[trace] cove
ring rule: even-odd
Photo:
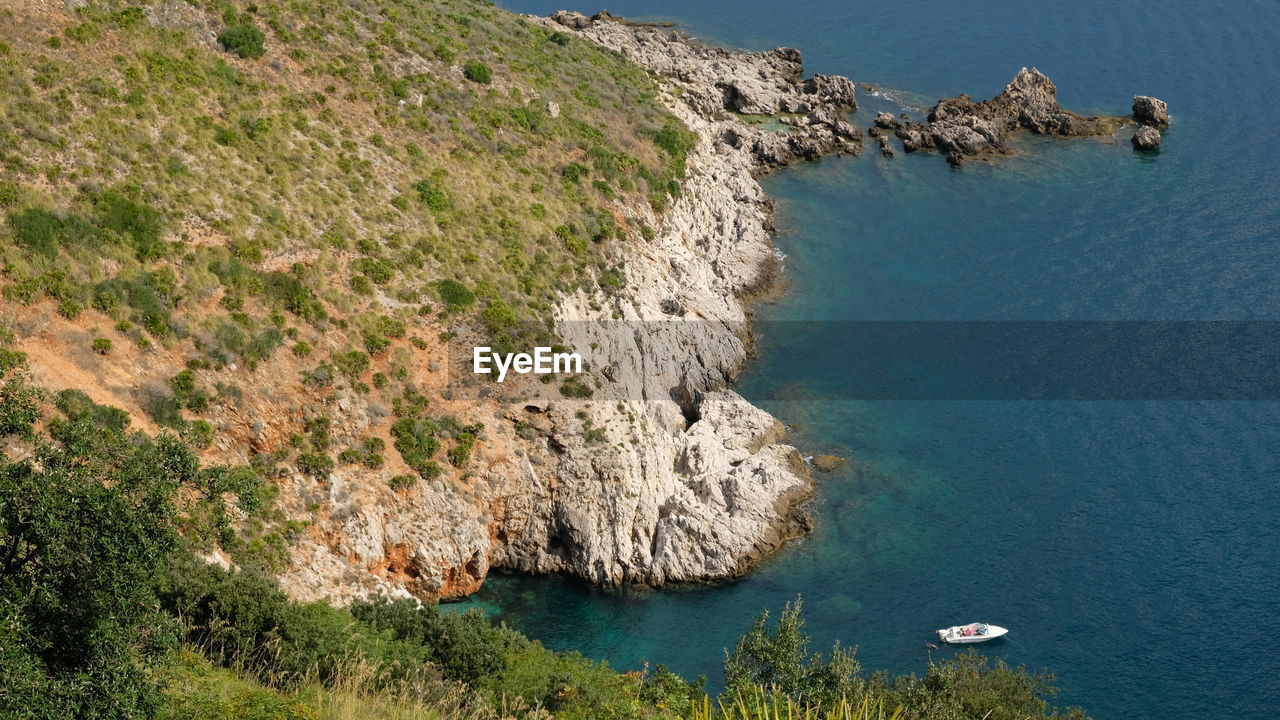
[[[786,294],[758,309],[759,355],[738,386],[747,397],[795,427],[794,443],[808,452],[847,456],[845,469],[819,476],[815,533],[738,582],[717,587],[605,591],[560,578],[492,577],[474,601],[555,649],[575,649],[627,669],[654,662],[717,683],[723,652],[759,612],[802,594],[816,647],[856,644],[865,667],[921,673],[931,656],[924,643],[935,628],[977,619],[1011,627],[1010,636],[983,651],[1034,667],[1047,666],[1059,676],[1063,703],[1082,705],[1096,718],[1269,717],[1280,687],[1265,637],[1280,619],[1280,534],[1275,519],[1280,508],[1280,408],[1273,402],[992,400],[857,400],[840,365],[797,372],[782,349],[826,342],[812,321],[1274,320],[1279,317],[1280,152],[1275,124],[1280,7],[1232,0],[1209,14],[1190,2],[1121,7],[1099,0],[1030,9],[1006,0],[975,9],[934,0],[884,4],[819,1],[783,4],[634,0],[609,7],[615,14],[673,20],[708,40],[754,49],[790,44],[804,51],[809,72],[841,73],[886,90],[861,96],[855,123],[864,129],[875,115],[962,92],[988,98],[1022,65],[1036,65],[1057,83],[1063,106],[1101,113],[1123,112],[1135,90],[1167,99],[1175,120],[1159,155],[1136,156],[1126,143],[1026,139],[1019,157],[952,170],[936,155],[836,158],[779,172],[763,182],[778,203],[779,249],[786,254]],[[547,14],[559,6],[521,1],[512,10]]]

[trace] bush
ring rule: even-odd
[[[93,340],[91,346],[93,351],[99,354],[104,355],[110,354],[113,344],[111,340],[103,337],[100,337]]]
[[[131,244],[139,260],[145,262],[159,258],[164,250],[162,239],[163,218],[159,211],[152,207],[134,201],[117,192],[109,191],[90,196],[95,211],[97,224],[102,230]]]
[[[299,454],[297,461],[298,470],[319,480],[326,479],[335,466],[333,460],[326,455],[321,453],[308,452]]]
[[[471,81],[483,84],[489,84],[492,79],[491,69],[484,63],[478,60],[473,59],[466,62],[464,69],[464,76]]]
[[[576,162],[571,162],[564,167],[561,172],[563,178],[569,182],[577,184],[580,179],[587,176],[590,171],[588,167]]]
[[[397,490],[409,487],[417,483],[418,479],[416,476],[408,474],[399,474],[392,477],[388,481],[388,486],[393,490]]]
[[[309,322],[315,322],[324,318],[326,314],[321,303],[297,275],[301,272],[301,268],[297,268],[294,273],[273,272],[266,275],[264,289],[268,298],[280,304],[291,313]]]
[[[217,37],[218,42],[227,50],[245,59],[255,59],[261,57],[265,52],[265,34],[253,25],[243,24],[226,28]]]
[[[153,394],[144,404],[143,408],[152,418],[155,423],[160,426],[180,430],[184,427],[185,421],[181,413],[182,404],[176,397],[166,394]]]
[[[450,279],[445,279],[437,282],[437,288],[441,298],[451,309],[463,308],[474,304],[476,297],[472,291],[460,282]]]
[[[809,637],[803,632],[802,601],[798,598],[786,605],[773,629],[768,628],[769,612],[765,612],[756,618],[751,629],[739,639],[732,653],[726,655],[725,668],[726,687],[731,690],[747,692],[758,686],[772,688],[803,705],[831,706],[843,698],[855,697],[862,687],[858,676],[860,665],[852,651],[841,649],[837,642],[829,656],[809,652]]]
[[[447,194],[439,185],[439,179],[443,177],[443,173],[436,173],[430,178],[417,181],[413,186],[422,202],[432,211],[438,213],[448,209],[451,203]]]
[[[395,274],[395,265],[389,260],[382,258],[362,258],[357,261],[357,267],[373,284],[384,285],[392,280]]]
[[[577,377],[570,377],[561,385],[560,390],[561,394],[566,397],[583,399],[590,398],[593,394],[593,389],[587,384]]]
[[[429,419],[417,419],[405,417],[394,422],[391,429],[394,439],[394,444],[406,464],[428,480],[440,475],[441,467],[431,459],[440,448],[441,443],[435,436],[439,429],[438,424]]]
[[[36,389],[29,387],[22,378],[11,378],[0,387],[0,436],[16,434],[26,435],[30,433],[35,423],[39,418],[39,411],[37,401],[41,395]]]
[[[352,350],[345,353],[334,353],[331,357],[334,366],[343,374],[352,379],[357,378],[368,369],[370,362],[369,355],[358,350]]]

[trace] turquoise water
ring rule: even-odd
[[[1271,718],[1280,687],[1271,635],[1280,621],[1280,405],[1267,401],[857,401],[841,364],[798,370],[785,348],[827,342],[839,324],[787,325],[788,320],[1280,320],[1280,125],[1269,119],[1280,115],[1280,5],[1270,2],[1122,4],[1091,0],[1059,5],[921,0],[892,3],[626,0],[609,6],[614,13],[677,20],[697,36],[742,47],[799,46],[811,71],[841,73],[891,90],[883,97],[864,97],[855,121],[864,128],[876,111],[966,91],[978,98],[995,94],[1021,65],[1036,65],[1057,82],[1064,105],[1086,111],[1124,113],[1135,91],[1168,99],[1175,120],[1158,156],[1138,156],[1124,142],[1028,140],[1018,158],[951,171],[937,155],[835,159],[782,171],[764,181],[777,203],[790,290],[778,303],[761,307],[761,354],[740,384],[743,392],[794,426],[799,446],[852,458],[847,469],[820,477],[815,533],[740,582],[712,588],[609,592],[557,578],[494,578],[475,600],[546,643],[633,668],[648,660],[717,683],[723,649],[749,626],[750,616],[803,593],[815,642],[857,644],[865,667],[920,673],[930,658],[923,642],[935,627],[978,618],[1013,628],[1009,638],[985,650],[1059,675],[1063,703],[1083,705],[1097,718]],[[544,2],[510,2],[512,9],[542,13],[558,8]]]

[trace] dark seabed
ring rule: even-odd
[[[866,127],[875,113],[959,93],[990,97],[1023,65],[1038,66],[1056,82],[1063,105],[1085,112],[1125,113],[1135,92],[1167,99],[1175,119],[1159,155],[1139,156],[1123,140],[1027,140],[1021,157],[952,170],[937,155],[832,159],[783,171],[764,182],[776,199],[790,290],[778,303],[760,307],[761,353],[741,383],[742,392],[796,427],[799,447],[851,457],[847,469],[820,477],[816,533],[740,582],[715,588],[608,592],[553,578],[493,578],[475,600],[555,648],[578,650],[629,669],[650,660],[717,683],[724,651],[758,613],[803,593],[816,645],[856,644],[865,667],[921,673],[929,658],[923,643],[936,627],[977,619],[1009,626],[1011,634],[984,651],[1058,674],[1064,703],[1083,705],[1097,718],[1271,718],[1280,693],[1272,636],[1280,621],[1280,405],[1272,402],[1001,400],[924,399],[860,401],[842,364],[806,367],[788,360],[789,348],[827,343],[835,332],[857,332],[858,324],[788,323],[793,320],[1280,320],[1280,92],[1280,6],[1272,2],[1019,4],[911,0],[895,3],[624,0],[608,6],[616,14],[672,19],[704,39],[755,49],[791,44],[805,51],[808,72],[841,73],[892,90],[863,98],[855,122]],[[547,13],[559,4],[508,2],[517,11]],[[874,357],[855,337],[839,339]]]

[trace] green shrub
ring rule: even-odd
[[[445,279],[437,282],[437,289],[442,300],[452,309],[464,308],[474,304],[476,297],[472,291],[460,282],[450,279]]]
[[[37,390],[28,386],[22,378],[9,378],[0,388],[0,436],[16,434],[28,435],[39,418],[38,401],[40,394]]]
[[[392,477],[388,480],[388,486],[393,490],[397,490],[413,486],[417,483],[418,479],[416,476],[408,474],[399,474]]]
[[[357,261],[357,266],[364,275],[375,284],[384,285],[392,280],[395,275],[395,265],[389,260],[382,258],[362,258]]]
[[[390,339],[374,331],[365,331],[363,334],[363,339],[367,352],[371,355],[378,355],[386,351],[389,347],[391,343]]]
[[[75,214],[67,213],[56,214],[44,209],[35,208],[17,212],[10,212],[7,217],[8,222],[18,244],[27,249],[51,257],[55,255],[60,246],[94,245],[100,242],[101,236],[99,230],[84,219]]]
[[[205,485],[205,475],[192,453],[173,436],[137,441],[98,426],[87,416],[58,422],[61,444],[36,447],[31,459],[0,461],[0,556],[5,559],[0,578],[0,674],[4,679],[0,700],[0,716],[40,718],[73,717],[151,718],[160,704],[148,665],[170,649],[176,625],[156,609],[153,580],[161,563],[177,546],[175,494],[180,487],[195,491]]]
[[[162,240],[163,218],[160,212],[151,206],[136,202],[117,192],[107,191],[90,196],[95,212],[96,223],[103,231],[132,245],[139,260],[145,262],[162,257],[164,248]]]
[[[413,187],[417,192],[421,201],[433,212],[438,213],[448,209],[451,203],[447,194],[439,184],[439,180],[443,177],[443,173],[436,173],[430,178],[425,178],[414,183]]]
[[[357,378],[368,369],[370,362],[369,355],[358,350],[352,350],[345,353],[334,353],[331,357],[334,366],[343,374],[351,379]]]
[[[593,394],[593,390],[587,383],[576,377],[570,377],[563,382],[560,388],[561,394],[566,397],[583,399],[584,398],[590,398]]]
[[[325,454],[319,453],[308,452],[306,453],[300,453],[297,459],[297,466],[300,471],[313,477],[320,480],[326,479],[333,469],[334,465],[333,460]]]
[[[215,431],[211,423],[203,419],[193,421],[187,424],[182,433],[182,438],[194,447],[202,449],[207,448],[211,445],[215,436]]]
[[[55,395],[55,406],[71,421],[87,420],[95,427],[108,433],[122,433],[130,424],[130,417],[128,413],[118,408],[97,404],[83,391],[75,389],[65,389]]]
[[[261,57],[265,52],[265,34],[253,25],[243,24],[225,28],[217,37],[217,41],[227,50],[245,59],[255,59]]]
[[[588,167],[576,162],[571,162],[564,167],[561,172],[562,177],[569,182],[577,184],[583,177],[588,176],[590,171]]]
[[[186,425],[181,413],[182,403],[178,398],[167,394],[153,394],[143,403],[143,408],[158,426],[180,430]]]
[[[488,65],[478,60],[471,59],[467,61],[464,66],[464,76],[471,81],[483,84],[489,84],[492,79],[492,72]]]
[[[291,350],[294,355],[298,357],[308,357],[313,351],[313,350],[310,344],[304,341],[299,341],[292,346]]]
[[[391,428],[395,446],[406,464],[417,471],[425,478],[432,479],[440,474],[441,470],[431,459],[440,448],[441,443],[435,436],[439,431],[439,426],[434,420],[403,417],[394,422]]]
[[[291,313],[309,322],[315,322],[324,318],[326,314],[321,303],[298,276],[302,271],[302,267],[296,267],[293,273],[272,272],[265,276],[264,291],[269,299],[280,304]]]

